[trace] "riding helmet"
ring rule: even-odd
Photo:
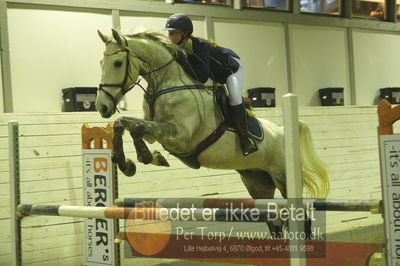
[[[193,32],[193,25],[191,19],[187,16],[183,14],[172,14],[168,19],[165,26],[165,30],[182,30],[188,33],[188,35],[191,35]]]

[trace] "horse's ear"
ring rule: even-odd
[[[119,45],[125,45],[125,44],[122,39],[122,38],[118,32],[114,29],[112,29],[112,33],[113,37]]]
[[[99,36],[102,40],[104,43],[108,43],[110,40],[111,39],[107,36],[103,35],[100,31],[101,30],[97,30]]]

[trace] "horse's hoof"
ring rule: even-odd
[[[163,155],[158,151],[154,151],[152,155],[153,155],[153,159],[152,164],[156,165],[157,166],[163,166],[167,167],[171,166],[169,164]]]
[[[132,160],[128,159],[126,161],[126,167],[123,172],[124,172],[125,175],[131,177],[129,176],[134,176],[136,172],[136,166],[133,162]]]
[[[138,161],[139,161],[146,165],[151,163],[153,161],[153,157],[151,153],[147,152],[143,152],[139,157],[138,155]]]

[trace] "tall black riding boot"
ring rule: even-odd
[[[247,124],[247,114],[243,104],[242,104],[234,106],[230,106],[233,116],[233,122],[234,126],[236,129],[238,134],[243,155],[246,156],[258,150],[258,148],[256,144],[251,140],[249,138],[247,133],[248,129]]]

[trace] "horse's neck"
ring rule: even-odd
[[[151,66],[145,63],[142,64],[142,70],[145,74],[152,70],[162,67],[162,68],[143,77],[147,82],[148,84],[148,90],[154,93],[155,92],[163,89],[180,86],[186,85],[190,85],[194,83],[188,75],[176,60],[164,67],[172,58],[172,56],[169,50],[161,44],[154,41],[148,40],[141,40],[147,43],[145,45],[141,44],[143,57],[150,62]]]
[[[154,103],[160,108],[154,108],[155,113],[155,117],[151,117],[150,104],[145,100],[145,115],[146,119],[157,119],[163,121],[168,121],[178,126],[188,134],[195,145],[201,141],[212,132],[213,132],[222,120],[219,111],[214,107],[213,96],[207,90],[196,90],[189,92],[189,91],[169,93],[165,94]],[[164,89],[187,85],[200,84],[192,80],[175,59],[171,64],[151,74],[143,76],[148,83],[147,91],[151,94]],[[172,59],[170,52],[162,45],[155,42],[149,41],[146,43],[142,43],[142,47],[146,46],[141,55],[152,64],[151,69],[155,69],[165,65]],[[145,72],[151,71],[147,64],[143,64],[148,68],[141,70]],[[193,148],[191,143],[187,143],[191,150]],[[173,152],[175,147],[169,147]],[[176,152],[185,152],[181,151],[176,150]],[[175,108],[178,104],[179,108]]]

